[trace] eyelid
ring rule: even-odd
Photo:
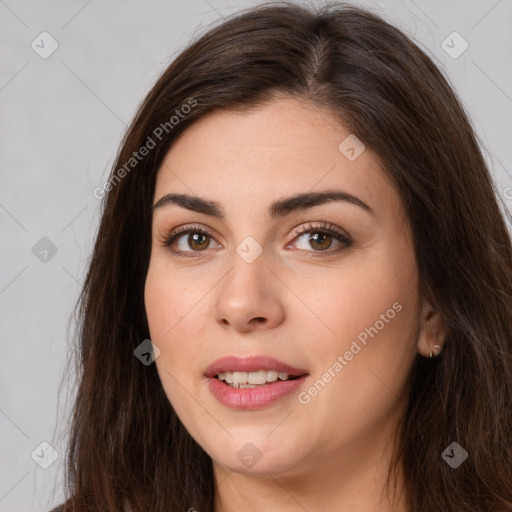
[[[332,232],[338,235],[346,238],[351,239],[350,235],[336,226],[324,221],[317,221],[320,223],[317,225],[313,225],[312,221],[308,221],[307,224],[302,223],[293,229],[294,236],[298,236],[306,232],[316,230],[321,231]]]
[[[183,225],[173,229],[168,235],[169,237],[175,235],[176,235],[190,231],[205,232],[209,234],[209,235],[213,237],[214,236],[213,232],[210,228],[197,224],[187,224]]]

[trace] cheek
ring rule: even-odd
[[[146,278],[144,294],[145,307],[152,339],[156,343],[157,339],[166,343],[166,339],[171,339],[174,331],[191,310],[194,303],[194,287],[190,288],[183,274],[172,270],[162,259],[151,260]]]
[[[314,345],[316,375],[323,375],[335,362],[340,354],[347,362],[337,375],[345,374],[343,378],[333,379],[350,386],[353,378],[373,370],[385,380],[393,378],[392,371],[396,372],[396,383],[400,382],[408,371],[416,350],[415,339],[418,310],[418,294],[415,259],[408,245],[399,246],[395,243],[379,247],[374,246],[346,265],[335,275],[331,272],[318,282],[326,293],[311,293],[304,299],[319,319],[314,322],[317,327],[310,329],[311,335],[320,341]]]
[[[165,262],[151,265],[146,279],[144,295],[151,340],[160,350],[160,354],[155,363],[162,387],[169,402],[180,420],[192,437],[203,446],[207,445],[204,438],[206,432],[216,432],[218,437],[217,445],[221,440],[227,443],[222,436],[223,432],[196,399],[190,398],[199,396],[199,389],[202,378],[202,367],[197,363],[203,360],[206,349],[204,345],[206,324],[202,319],[205,314],[205,309],[209,304],[207,293],[213,286],[205,275],[199,279],[195,273],[193,279],[189,272],[178,272],[172,269]]]
[[[166,299],[168,292],[166,289],[165,284],[156,280],[151,272],[149,272],[145,282],[144,297],[144,301],[151,339],[156,343],[156,340],[161,338],[165,330],[165,325],[168,325],[168,309],[161,306],[166,303]]]
[[[146,279],[144,294],[145,305],[151,340],[161,351],[156,363],[160,371],[164,368],[181,379],[189,379],[193,377],[191,370],[193,363],[201,353],[199,332],[202,330],[200,318],[201,311],[208,303],[205,293],[209,289],[208,282],[200,278],[195,277],[192,285],[190,275],[186,272],[178,272],[170,268],[165,262],[158,261],[150,265]],[[162,372],[162,379],[169,380],[167,376]]]
[[[188,330],[189,339],[184,341],[184,331],[190,329],[191,325],[187,323],[189,319],[186,312],[190,310],[189,302],[190,298],[186,286],[164,266],[151,262],[146,279],[144,293],[144,299],[151,340],[160,350],[160,354],[155,363],[164,391],[175,410],[181,410],[180,404],[182,400],[179,382],[188,387],[185,380],[191,377],[190,372],[185,372],[184,368],[190,368],[190,362],[194,357],[194,348],[192,344],[186,342],[194,338]]]
[[[403,389],[417,349],[415,342],[418,311],[418,303],[415,260],[406,248],[382,250],[377,258],[375,252],[364,262],[336,278],[337,288],[329,293],[329,300],[324,300],[322,307],[316,303],[322,319],[335,333],[326,330],[325,342],[315,345],[315,378],[320,380],[312,381],[314,399],[311,404],[316,414],[324,415],[325,404],[337,404],[330,408],[330,414],[338,418],[352,418],[358,429],[377,420],[393,410]]]
[[[409,246],[386,243],[382,243],[363,250],[338,269],[316,272],[314,278],[305,278],[301,298],[316,318],[312,318],[311,329],[318,338],[322,337],[323,341],[315,347],[315,353],[319,355],[348,350],[353,339],[359,339],[363,347],[365,341],[384,338],[388,341],[379,345],[392,353],[410,335],[417,309],[417,289],[415,260]],[[381,358],[383,353],[377,348]]]

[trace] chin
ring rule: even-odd
[[[258,442],[257,438],[255,441],[236,441],[232,440],[228,445],[220,449],[216,445],[214,450],[210,451],[210,455],[215,463],[231,471],[238,473],[255,475],[282,474],[292,474],[299,463],[299,459],[296,447],[285,447],[279,442],[273,443],[269,440],[262,439]],[[245,439],[250,439],[250,436],[244,436]]]

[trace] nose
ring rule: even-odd
[[[227,274],[213,290],[212,309],[212,314],[216,321],[224,328],[231,328],[241,332],[267,329],[276,327],[284,320],[285,314],[284,304],[281,296],[284,292],[282,283],[275,277],[274,273],[268,266],[268,262],[264,251],[257,259],[249,264],[235,252],[230,260],[231,267]]]

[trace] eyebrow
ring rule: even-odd
[[[271,219],[279,219],[293,212],[307,209],[330,202],[341,201],[356,205],[360,207],[371,215],[376,216],[374,209],[357,197],[341,190],[328,190],[321,192],[313,192],[301,193],[277,200],[272,203],[268,210],[268,214]],[[152,211],[171,205],[177,205],[186,209],[221,219],[225,219],[225,212],[220,203],[195,196],[184,194],[169,193],[160,198],[156,203],[152,205]]]

